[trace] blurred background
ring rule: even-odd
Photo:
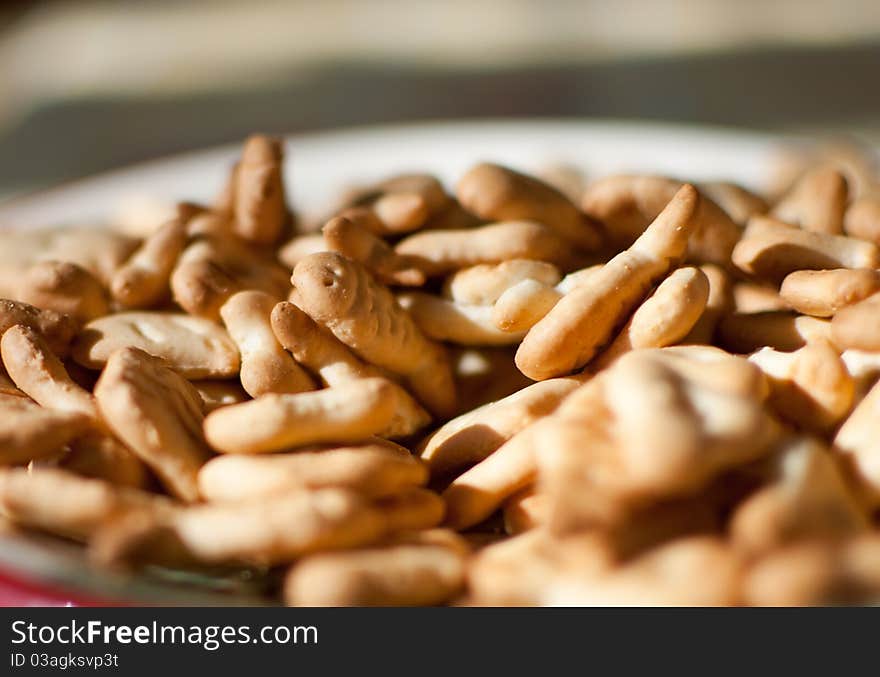
[[[7,1],[0,3],[0,196],[32,189],[153,157],[238,140],[251,131],[290,133],[364,124],[474,117],[592,117],[676,121],[824,135],[847,134],[880,143],[880,2],[876,0],[474,0],[127,0]]]

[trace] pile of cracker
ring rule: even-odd
[[[253,135],[213,205],[181,203],[132,232],[131,223],[0,233],[0,512],[8,524],[82,542],[93,566],[116,570],[260,571],[275,577],[274,597],[292,605],[794,605],[872,602],[880,598],[880,335],[880,178],[869,154],[851,147],[801,148],[789,154],[763,195],[728,182],[693,184],[661,175],[586,177],[560,166],[533,176],[491,163],[477,164],[451,190],[428,174],[406,174],[347,191],[327,217],[311,222],[290,209],[285,191],[281,142]]]

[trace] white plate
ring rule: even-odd
[[[729,179],[757,189],[765,183],[776,143],[768,137],[751,133],[681,126],[611,122],[547,121],[481,121],[379,127],[288,137],[286,171],[292,204],[304,214],[321,214],[345,186],[375,180],[395,172],[417,170],[435,173],[450,185],[473,163],[486,159],[526,170],[558,163],[572,164],[590,175],[624,171],[657,172],[694,180]],[[64,223],[106,220],[132,199],[210,201],[220,189],[241,147],[236,145],[150,162],[0,203],[0,227],[46,227]],[[85,564],[78,549],[56,540],[34,536],[6,537],[0,540],[0,568],[26,573],[37,579],[90,594],[167,603],[228,603],[248,601],[247,595],[228,596],[204,590],[185,590],[142,575],[134,579],[97,573]]]

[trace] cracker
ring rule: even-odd
[[[754,216],[749,221],[744,233],[731,254],[731,261],[743,272],[778,284],[790,273],[803,269],[818,270],[841,268],[880,268],[880,249],[874,244],[846,236],[802,230],[766,216]]]
[[[271,314],[272,327],[281,345],[291,353],[298,362],[320,377],[328,387],[341,386],[359,379],[386,376],[387,372],[363,361],[329,331],[319,326],[305,313],[292,303],[283,302],[276,305]],[[401,385],[392,382],[397,408],[387,429],[381,433],[390,437],[410,435],[426,425],[430,419],[429,415]]]
[[[47,458],[61,452],[68,443],[88,430],[93,425],[88,417],[78,412],[47,409],[37,405],[27,398],[16,395],[0,394],[0,465],[24,464],[36,459]]]
[[[47,260],[35,263],[23,272],[17,286],[16,299],[45,310],[55,311],[69,316],[81,323],[90,321],[109,312],[108,296],[103,285],[87,270],[71,262]]]
[[[840,235],[843,231],[843,222],[848,200],[848,186],[845,176],[834,167],[820,166],[803,174],[773,208],[769,214],[775,218],[808,231]]]
[[[488,220],[531,220],[545,224],[561,237],[579,247],[589,250],[597,248],[602,240],[601,231],[596,223],[586,218],[568,198],[556,189],[538,179],[495,164],[483,163],[470,169],[459,181],[456,187],[456,194],[460,203],[467,209],[481,218]]]
[[[582,384],[582,379],[573,377],[554,379],[531,385],[509,396],[466,413],[446,423],[426,438],[419,446],[419,452],[422,459],[428,463],[433,476],[442,477],[482,460],[531,423],[553,412],[565,398]]]
[[[151,308],[168,296],[170,275],[187,242],[187,222],[182,218],[176,218],[167,222],[148,236],[141,245],[124,264],[115,272],[109,286],[115,300],[126,308]]]
[[[749,554],[765,553],[794,542],[821,539],[837,540],[846,538],[868,530],[869,518],[850,490],[843,475],[826,447],[816,440],[800,436],[786,441],[768,462],[769,482],[738,505],[732,517],[730,529],[733,542]]]
[[[861,498],[872,508],[880,507],[880,383],[874,385],[853,410],[838,430],[833,440],[834,449],[840,454],[856,487]]]
[[[435,414],[444,415],[454,410],[455,389],[448,357],[442,346],[426,338],[410,317],[398,304],[388,289],[374,280],[361,265],[333,253],[324,253],[311,256],[297,264],[291,279],[295,289],[295,303],[314,320],[328,329],[340,340],[366,361],[404,377],[420,401]]]
[[[73,348],[73,357],[80,364],[91,369],[101,369],[114,353],[123,348],[135,348],[165,360],[170,367],[185,377],[195,379],[237,376],[240,366],[239,350],[227,332],[208,320],[179,313],[150,311],[129,311],[106,316],[93,321],[84,327]]]
[[[354,493],[338,489],[323,489],[312,491],[301,491],[244,502],[199,505],[180,510],[166,516],[134,516],[136,523],[111,525],[96,537],[92,547],[93,556],[100,562],[118,565],[156,564],[251,565],[268,566],[285,563],[309,553],[356,547],[376,542],[384,535],[384,523],[379,512]]]
[[[658,216],[683,185],[681,181],[667,177],[644,175],[611,175],[588,184],[581,201],[581,206],[585,213],[602,223],[609,239],[616,250],[630,246]],[[713,200],[704,195],[689,218],[694,222],[690,226],[692,236],[688,244],[688,260],[697,263],[712,263],[729,268],[731,252],[740,236],[742,230]]]
[[[317,488],[336,487],[349,489],[367,496],[381,496],[393,494],[424,484],[428,475],[426,466],[404,448],[378,438],[373,440],[348,446],[298,450],[293,453],[254,456],[234,455],[221,456],[210,461],[199,471],[200,494],[210,501],[231,501],[252,499],[302,488]]]
[[[585,365],[610,338],[615,328],[621,325],[632,310],[667,273],[683,255],[694,224],[693,216],[699,203],[699,196],[692,186],[684,185],[657,218],[630,248],[613,258],[602,269],[591,276],[590,284],[574,288],[559,301],[548,314],[530,329],[517,351],[516,362],[521,371],[532,379],[541,380],[565,374]]]
[[[285,603],[296,606],[412,606],[440,604],[449,600],[462,590],[464,584],[467,547],[454,533],[437,530],[423,533],[404,541],[348,552],[312,555],[296,565],[286,576],[284,586]]]
[[[135,348],[121,348],[111,355],[94,391],[101,415],[113,432],[151,468],[169,492],[183,501],[192,502],[199,499],[197,482],[198,470],[212,456],[202,434],[202,401],[194,387],[160,359]]]
[[[293,393],[309,391],[315,388],[315,382],[278,342],[270,324],[270,316],[277,301],[271,295],[258,291],[242,291],[231,296],[220,309],[221,316],[229,334],[238,347],[242,359],[239,376],[243,389],[254,398],[269,393]]]
[[[327,250],[334,251],[361,263],[376,276],[378,280],[386,284],[396,284],[406,286],[422,286],[425,282],[425,275],[417,266],[415,261],[405,255],[399,254],[379,237],[347,218],[340,216],[332,219],[325,224],[322,231]]]
[[[264,244],[275,243],[281,234],[287,218],[282,172],[284,159],[282,143],[276,139],[260,135],[253,135],[245,141],[241,159],[237,166],[232,179],[232,204],[234,232],[243,239]]]
[[[397,295],[398,302],[412,317],[416,324],[427,337],[439,341],[444,341],[459,345],[474,346],[501,346],[518,344],[525,335],[525,331],[507,331],[497,328],[493,318],[493,306],[465,304],[448,300],[435,295],[421,292],[407,292]]]
[[[547,226],[537,222],[522,220],[497,222],[469,229],[427,230],[406,237],[394,247],[398,255],[405,256],[428,276],[437,276],[480,264],[493,264],[514,259],[531,259],[565,266],[573,259],[569,243]]]
[[[818,317],[831,317],[840,310],[872,295],[880,290],[880,271],[869,269],[834,269],[832,270],[802,270],[793,272],[784,278],[780,290],[780,294],[790,307],[801,313]]]
[[[15,325],[27,326],[43,335],[52,351],[60,357],[66,356],[71,342],[79,330],[80,326],[78,322],[69,316],[52,310],[43,310],[22,302],[5,299],[0,299],[0,336],[11,327]]]
[[[842,309],[835,314],[831,322],[831,341],[842,349],[850,349],[874,351],[880,350],[880,291],[858,302]]]
[[[51,533],[82,541],[87,540],[104,525],[130,511],[142,510],[167,513],[173,510],[173,504],[167,498],[128,487],[120,487],[102,480],[81,477],[62,469],[40,468],[32,471],[21,469],[3,469],[0,473],[0,508],[5,516],[17,523]]]
[[[223,453],[264,453],[324,442],[359,442],[387,428],[395,411],[394,391],[389,381],[381,378],[369,378],[353,381],[345,385],[316,391],[296,394],[267,394],[249,402],[221,408],[209,413],[204,422],[205,437],[213,448]]]
[[[532,280],[543,285],[554,286],[560,282],[561,274],[557,267],[550,263],[527,259],[513,259],[496,264],[482,264],[459,270],[450,277],[445,284],[446,295],[457,303],[472,305],[493,305],[506,290],[524,280]]]

